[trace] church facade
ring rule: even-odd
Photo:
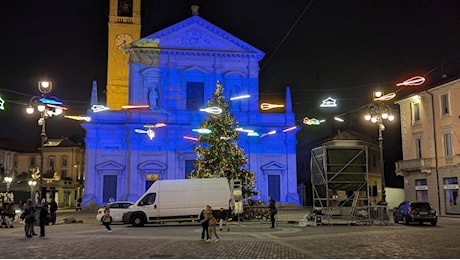
[[[296,150],[296,131],[283,131],[295,125],[295,117],[291,110],[290,88],[286,88],[285,113],[268,113],[259,111],[259,62],[264,57],[264,53],[205,20],[196,14],[178,23],[140,39],[135,37],[140,33],[140,0],[112,0],[110,6],[107,93],[107,110],[98,112],[87,110],[92,121],[82,124],[86,131],[86,155],[85,182],[83,204],[105,204],[110,199],[136,201],[155,180],[185,179],[192,170],[196,155],[193,149],[196,145],[195,140],[200,123],[207,117],[207,113],[199,110],[205,107],[219,81],[223,86],[226,100],[236,96],[249,95],[249,98],[230,101],[231,111],[241,128],[254,130],[252,134],[242,131],[238,138],[238,144],[247,156],[247,169],[256,173],[255,187],[260,194],[256,199],[267,201],[270,194],[278,202],[300,204],[297,189]],[[97,98],[93,96],[91,103],[97,105]],[[123,21],[127,22],[127,26],[123,26]]]

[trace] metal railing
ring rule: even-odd
[[[351,210],[351,207],[344,207],[340,210],[333,209],[321,211],[312,207],[305,207],[293,205],[278,205],[278,212],[275,217],[277,222],[291,223],[296,224],[302,222],[314,222],[315,226],[319,220],[324,225],[346,224],[369,225],[388,225],[391,219],[386,205],[379,205],[358,207],[354,210]],[[270,211],[268,205],[263,205],[249,206],[245,205],[243,208],[243,213],[239,215],[233,215],[233,220],[237,220],[245,222],[255,222],[270,223]]]

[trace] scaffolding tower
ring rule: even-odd
[[[311,179],[313,195],[313,205],[316,211],[323,215],[323,223],[329,222],[331,224],[345,221],[349,224],[357,221],[358,218],[365,219],[369,215],[369,196],[368,153],[367,146],[355,144],[356,145],[338,146],[336,143],[331,145],[325,145],[311,149]]]

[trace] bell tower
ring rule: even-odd
[[[141,26],[141,0],[110,0],[108,31],[108,50],[106,98],[107,98],[107,106],[113,109],[120,110],[122,105],[128,104],[128,54],[123,52],[123,47],[131,42],[140,38]]]

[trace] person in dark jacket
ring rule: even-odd
[[[225,210],[224,207],[221,207],[219,213],[218,218],[219,216],[219,230],[222,231],[222,227],[225,225],[226,226],[228,231],[231,231],[229,230],[228,221],[229,215],[228,211]]]
[[[268,196],[269,202],[269,207],[271,222],[271,228],[274,228],[275,226],[275,215],[277,214],[277,210],[276,206],[275,201],[272,197],[273,196]]]
[[[110,214],[110,210],[107,206],[104,210],[104,214],[101,219],[102,224],[105,226],[108,232],[112,232],[111,226],[110,225],[112,222],[112,216]]]
[[[34,235],[36,235],[34,231],[35,216],[36,210],[35,205],[33,204],[31,199],[28,199],[26,204],[24,208],[24,220],[25,225],[24,227],[25,235],[27,238],[31,238]]]
[[[209,220],[207,221],[202,221],[204,220],[206,216],[205,214],[205,210],[204,208],[200,214],[199,220],[200,220],[202,226],[202,230],[201,239],[204,240],[205,240],[205,233],[206,235],[206,241],[208,241],[210,240],[208,228],[209,226]],[[209,207],[208,205],[207,207]]]
[[[56,199],[52,199],[50,205],[49,212],[50,210],[50,217],[51,217],[50,221],[53,226],[56,222],[56,212],[58,208],[58,206],[55,200]]]
[[[45,202],[43,202],[40,209],[39,217],[40,235],[39,237],[45,237],[45,225],[47,225],[49,221],[48,216],[49,212],[48,211],[48,204]]]

